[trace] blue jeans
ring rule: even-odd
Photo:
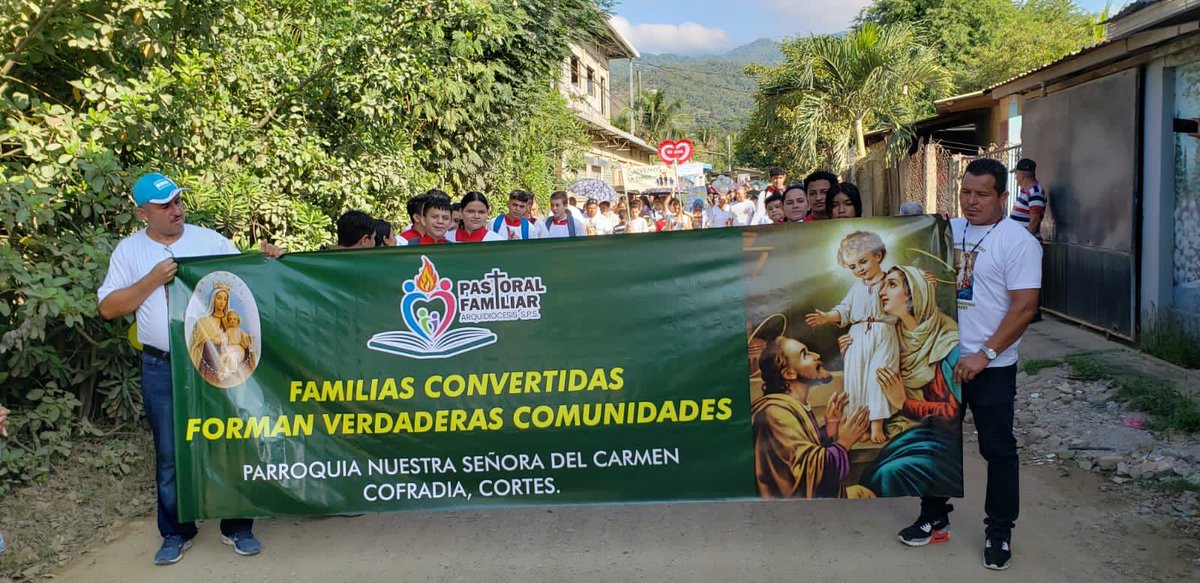
[[[179,523],[178,518],[178,497],[176,479],[175,445],[171,369],[170,362],[142,352],[141,381],[144,407],[152,432],[156,457],[157,521],[160,534],[164,537],[178,535],[190,538],[196,536],[197,528],[194,522]],[[240,531],[251,531],[253,519],[226,519],[221,521],[220,529],[223,535],[230,536]]]

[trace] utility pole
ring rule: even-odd
[[[629,126],[630,128],[629,133],[636,136],[635,94],[634,91],[634,58],[629,58],[629,89],[630,93],[629,110],[629,117],[630,121]]]
[[[732,154],[732,139],[731,134],[727,134],[727,159],[728,171],[731,178],[733,177]]]

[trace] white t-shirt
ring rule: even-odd
[[[586,236],[586,228],[583,222],[577,219],[570,215],[562,225],[558,225],[552,220],[548,229],[544,220],[540,225],[545,231],[545,238],[566,238],[570,237],[570,229],[566,222],[569,221],[573,222],[575,228],[574,232],[576,237]]]
[[[748,199],[731,205],[729,211],[734,215],[734,221],[733,225],[738,227],[751,225],[755,214],[755,201]]]
[[[591,224],[595,230],[595,235],[608,235],[612,234],[612,229],[613,225],[601,214],[597,213],[596,217],[586,217],[582,220],[586,230],[587,225]]]
[[[725,210],[718,206],[713,206],[709,211],[709,221],[708,228],[722,228],[728,226],[728,221],[733,218],[733,214],[730,210]]]
[[[1035,238],[1016,221],[1004,217],[997,225],[968,225],[965,219],[952,220],[957,277],[956,282],[961,353],[965,356],[980,352],[988,339],[996,332],[1011,306],[1010,291],[1042,288],[1042,248]],[[1017,364],[1020,338],[990,363],[988,367],[1003,367]]]
[[[627,233],[646,233],[649,229],[647,222],[643,217],[631,217],[628,222],[627,229]]]
[[[580,209],[574,206],[568,205],[567,208],[568,212],[570,212],[573,217],[580,221],[584,221],[586,217],[584,212]]]
[[[113,251],[105,279],[98,291],[98,301],[102,301],[113,292],[132,286],[152,271],[155,265],[168,258],[240,254],[239,250],[224,236],[208,228],[185,224],[183,235],[169,247],[151,239],[143,229],[121,240]],[[136,310],[137,333],[139,342],[166,352],[170,349],[168,325],[169,318],[166,287],[151,293]]]

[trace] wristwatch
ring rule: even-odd
[[[982,351],[989,361],[995,360],[998,355],[996,351],[987,346],[982,347]]]

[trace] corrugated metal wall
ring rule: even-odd
[[[1049,211],[1043,226],[1045,245],[1043,301],[1047,310],[1127,338],[1134,338],[1137,328],[1136,262],[1139,215],[1137,197],[1140,149],[1139,116],[1139,76],[1137,70],[1128,70],[1026,102],[1022,130],[1024,155],[1037,161],[1040,181],[1049,189]]]

